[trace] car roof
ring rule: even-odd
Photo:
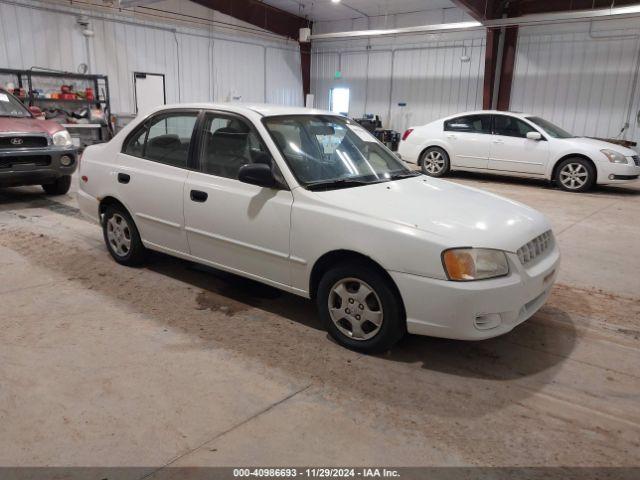
[[[245,103],[234,102],[230,103],[192,103],[165,105],[156,108],[147,113],[154,113],[169,109],[174,109],[178,108],[185,109],[202,109],[221,110],[233,113],[246,115],[251,114],[257,114],[264,117],[287,115],[321,115],[342,116],[338,114],[330,111],[324,110],[278,105],[254,103]]]
[[[511,111],[487,110],[476,110],[474,111],[462,112],[450,115],[443,118],[447,119],[470,115],[489,114],[493,114],[510,115],[516,117],[522,118],[531,116],[535,116],[535,115],[527,113]]]

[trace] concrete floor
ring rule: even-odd
[[[112,261],[105,250],[99,228],[79,217],[73,195],[46,199],[38,188],[0,189],[0,465],[145,466],[152,470],[165,466],[266,465],[346,465],[635,466],[640,464],[640,241],[640,186],[608,188],[581,195],[562,193],[536,181],[512,180],[457,174],[451,180],[480,187],[526,203],[549,215],[564,253],[560,279],[547,305],[529,321],[503,337],[476,344],[410,336],[385,356],[362,356],[339,347],[328,339],[310,302],[254,283],[156,254],[145,268],[127,269]]]

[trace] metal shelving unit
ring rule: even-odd
[[[110,120],[111,112],[108,76],[104,75],[81,74],[69,72],[39,69],[21,70],[0,68],[0,74],[9,75],[16,78],[18,88],[26,90],[26,95],[20,98],[27,106],[36,106],[47,109],[58,104],[64,110],[71,106],[75,109],[84,106],[88,108],[100,108],[104,113],[107,125],[97,124],[84,124],[64,123],[63,126],[72,132],[76,130],[81,131],[89,129],[96,131],[99,142],[107,142],[113,135],[113,127]],[[78,99],[47,98],[36,96],[35,91],[43,79],[57,79],[70,82],[77,81],[83,82],[93,88],[94,94],[94,100]]]

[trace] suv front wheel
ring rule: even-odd
[[[65,175],[58,178],[52,183],[42,185],[43,190],[49,195],[62,195],[66,194],[69,190],[71,185],[71,181],[72,177],[69,175]]]

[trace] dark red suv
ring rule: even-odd
[[[28,185],[41,185],[47,194],[60,195],[68,192],[71,182],[71,176],[77,167],[77,151],[67,130],[54,121],[40,120],[16,98],[7,91],[0,89],[0,187]]]

